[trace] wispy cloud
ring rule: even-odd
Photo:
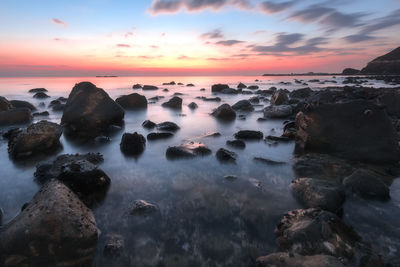
[[[55,18],[53,18],[52,21],[53,23],[58,25],[67,26],[67,23],[62,20]]]
[[[120,48],[129,48],[132,47],[128,44],[117,44],[116,46]]]
[[[224,35],[220,29],[216,29],[212,30],[212,31],[201,34],[201,37],[205,39],[215,39],[224,38]]]
[[[184,9],[189,12],[193,12],[200,11],[205,9],[218,10],[226,6],[233,6],[238,8],[247,9],[251,7],[251,0],[154,0],[149,10],[151,14],[172,13],[176,13]]]
[[[219,41],[214,44],[226,46],[231,46],[242,43],[245,41],[235,40],[222,40],[224,41]]]
[[[289,8],[297,3],[297,0],[293,0],[293,1],[280,2],[270,1],[264,1],[260,3],[260,7],[263,12],[270,14],[281,12]]]

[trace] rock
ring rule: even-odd
[[[124,111],[122,107],[110,98],[108,94],[102,89],[98,88],[93,84],[89,82],[82,82],[75,85],[70,94],[61,119],[61,124],[64,125],[69,134],[76,136],[91,137],[95,137],[107,130],[112,125],[121,123],[124,117]]]
[[[208,147],[201,143],[193,142],[192,142],[178,146],[168,147],[168,148],[166,152],[166,157],[169,159],[193,158],[197,156],[206,156],[211,154],[212,152]]]
[[[146,109],[147,107],[147,101],[146,96],[135,93],[131,93],[133,94],[125,95],[124,95],[116,99],[116,103],[117,103],[125,109]]]
[[[183,83],[179,82],[178,81],[177,85],[185,85]]]
[[[8,147],[8,151],[11,157],[15,159],[19,159],[28,157],[34,155],[38,153],[45,153],[50,150],[60,145],[59,139],[62,133],[62,127],[55,123],[50,122],[43,120],[32,125],[14,135],[9,138]]]
[[[400,74],[400,46],[392,51],[369,62],[366,67],[361,70],[362,75],[363,74],[384,74],[388,75],[393,74]]]
[[[149,129],[154,129],[152,128],[156,127],[156,123],[153,122],[149,120],[145,120],[142,124],[143,127]]]
[[[134,134],[128,133],[124,133],[121,140],[120,147],[121,150],[124,154],[129,155],[136,155],[140,154],[144,151],[146,144],[146,140],[143,135],[139,134],[136,132],[132,133]]]
[[[174,134],[169,132],[154,132],[147,135],[147,140],[151,141],[156,140],[165,139],[170,138],[174,136]]]
[[[309,178],[298,178],[291,182],[291,187],[293,194],[297,200],[307,208],[318,208],[332,212],[336,213],[340,210],[345,200],[345,193],[342,187],[336,183],[324,180]]]
[[[125,247],[125,243],[123,237],[120,235],[109,235],[107,238],[107,240],[103,250],[103,255],[106,257],[115,258],[121,256],[123,251]]]
[[[307,255],[324,254],[342,258],[351,259],[355,253],[355,247],[360,238],[353,230],[346,225],[333,213],[319,209],[311,208],[313,209],[300,209],[291,211],[284,215],[278,224],[275,230],[279,251],[286,251],[290,253],[296,253],[302,255]]]
[[[56,99],[59,100],[57,101],[64,102],[64,103],[67,102],[68,99],[64,97],[60,97]]]
[[[348,189],[364,198],[369,199],[375,199],[385,201],[390,199],[390,193],[389,188],[379,177],[379,176],[369,171],[362,169],[357,169],[354,173],[347,177],[343,181],[343,185]]]
[[[206,89],[205,88],[201,88],[200,91],[206,91]]]
[[[142,90],[158,90],[158,87],[157,86],[149,85],[144,85],[142,88]]]
[[[13,108],[13,106],[5,97],[1,97],[0,95],[0,111],[5,111],[9,110]]]
[[[236,113],[231,107],[229,104],[221,104],[217,109],[213,111],[212,115],[217,118],[223,120],[234,120],[236,117]]]
[[[355,75],[360,74],[360,70],[351,68],[345,68],[342,72],[343,75]]]
[[[165,121],[167,122],[163,122],[156,125],[157,129],[161,131],[170,131],[174,132],[180,129],[180,127],[176,124],[173,122]]]
[[[12,125],[25,124],[29,122],[31,122],[33,117],[31,112],[30,109],[26,108],[14,108],[16,109],[12,109],[5,111],[0,111],[0,126],[7,126]]]
[[[65,109],[66,105],[67,104],[60,104],[62,103],[54,105],[53,104],[52,110],[55,111],[63,111]]]
[[[195,85],[191,83],[190,83],[185,86],[189,87],[194,87]]]
[[[202,97],[200,98],[204,101],[210,102],[211,101],[220,102],[221,100],[221,98],[217,97],[212,98]]]
[[[136,84],[131,87],[134,89],[141,89],[142,87],[142,85],[138,84]]]
[[[233,109],[236,110],[249,111],[253,111],[254,109],[254,108],[249,100],[241,100],[239,101],[232,106]]]
[[[267,107],[263,110],[264,114],[265,117],[272,118],[286,118],[292,115],[293,114],[293,110],[291,106],[289,105],[281,105],[277,106],[273,105]]]
[[[31,89],[27,92],[31,93],[46,92],[48,92],[48,90],[44,88],[33,88],[35,89]]]
[[[111,138],[107,136],[97,136],[94,140],[95,143],[98,144],[102,144],[109,143],[111,142]]]
[[[177,84],[173,81],[165,83],[162,84],[164,85],[175,85]]]
[[[130,210],[130,214],[133,215],[141,215],[151,213],[156,211],[157,210],[157,206],[144,200],[136,200],[134,201],[133,202]]]
[[[229,181],[233,181],[238,179],[238,177],[234,175],[227,175],[223,177],[224,179]]]
[[[95,220],[91,211],[79,199],[74,193],[58,180],[51,180],[43,186],[24,210],[2,229],[0,233],[0,266],[91,266],[93,258],[97,250],[97,244],[98,234]]]
[[[39,112],[33,113],[34,118],[35,117],[40,116],[49,116],[50,115],[48,111],[42,111],[44,112]]]
[[[228,146],[234,147],[240,149],[244,149],[246,146],[245,142],[241,140],[227,140],[226,143]]]
[[[182,98],[176,96],[172,98],[168,101],[162,104],[163,107],[166,107],[174,109],[181,109],[182,107]]]
[[[32,97],[39,99],[43,99],[51,97],[46,94],[47,93],[42,92],[38,92]]]
[[[340,260],[332,256],[328,255],[322,255],[302,256],[302,255],[279,252],[280,253],[275,253],[265,256],[257,258],[256,263],[256,267],[343,267],[348,266],[343,264]]]
[[[258,157],[254,157],[253,160],[257,162],[263,163],[269,165],[283,165],[287,163],[285,162],[277,161],[269,159]]]
[[[398,137],[386,112],[382,109],[368,101],[362,100],[358,100],[345,103],[325,104],[309,108],[305,111],[297,114],[296,119],[296,153],[301,153],[314,152],[332,154],[352,160],[374,163],[385,163],[398,162],[400,159],[400,151],[398,143]]]
[[[377,99],[377,103],[385,108],[389,116],[398,117],[400,117],[400,93],[396,90],[392,90],[382,93]]]
[[[289,93],[290,98],[297,98],[304,99],[310,96],[314,91],[308,87],[306,88],[297,89]]]
[[[265,137],[265,140],[276,141],[281,142],[285,142],[292,141],[289,138],[285,137],[281,137],[268,135],[268,136]]]
[[[263,133],[260,131],[246,130],[242,130],[234,134],[234,137],[237,139],[257,140],[259,140],[263,138]]]
[[[252,86],[248,86],[247,89],[254,90],[260,89],[259,88],[259,86],[255,85],[250,85]]]
[[[188,106],[190,109],[194,109],[198,108],[198,106],[195,102],[191,102]]]
[[[165,88],[166,89],[161,90],[164,92],[169,92],[169,90]]]
[[[227,89],[222,89],[224,90],[220,91],[220,93],[225,94],[238,94],[238,90],[231,88],[225,88]]]
[[[260,102],[260,98],[256,96],[252,97],[249,99],[250,103],[258,104]]]
[[[289,99],[285,91],[281,90],[276,91],[273,95],[270,100],[271,105],[283,105],[288,102]]]
[[[237,157],[237,154],[234,152],[227,150],[223,148],[220,148],[216,153],[216,157],[219,161],[224,162],[235,162]]]
[[[224,89],[228,89],[230,87],[226,84],[216,84],[212,85],[211,91],[214,92],[220,92],[224,90]]]
[[[61,101],[57,100],[53,100],[49,103],[48,107],[51,107],[55,105],[61,104]]]
[[[172,95],[175,96],[181,96],[185,94],[178,92],[176,92]]]
[[[241,83],[239,83],[237,87],[239,89],[247,88],[247,86],[245,84]]]
[[[218,132],[210,132],[212,133],[208,133],[201,137],[206,137],[204,138],[211,137],[219,137],[222,135]]]

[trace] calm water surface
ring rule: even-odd
[[[266,135],[281,135],[283,125],[281,120],[257,121],[268,102],[261,102],[254,112],[245,114],[246,120],[238,119],[231,123],[219,123],[210,115],[211,111],[223,103],[233,104],[241,99],[248,99],[253,95],[217,95],[223,99],[220,103],[203,101],[195,98],[199,96],[211,97],[211,84],[226,83],[235,88],[239,82],[259,85],[262,90],[272,86],[292,90],[305,85],[280,85],[281,80],[293,82],[293,77],[126,77],[108,78],[74,77],[69,78],[0,78],[0,94],[10,100],[27,100],[39,107],[41,101],[47,106],[38,110],[49,110],[50,116],[46,119],[59,123],[63,113],[46,108],[50,101],[61,96],[67,97],[74,84],[83,81],[89,81],[104,89],[114,99],[121,95],[137,92],[147,97],[164,96],[162,100],[148,105],[147,111],[126,111],[124,129],[112,136],[111,142],[106,144],[78,143],[61,136],[62,150],[51,155],[22,162],[14,162],[8,157],[6,140],[0,140],[0,206],[4,211],[4,222],[8,221],[18,214],[20,208],[25,202],[29,202],[39,188],[32,177],[38,162],[53,159],[57,154],[99,152],[104,155],[105,160],[101,167],[111,178],[112,184],[105,199],[93,209],[100,233],[99,242],[99,252],[95,260],[94,266],[109,266],[110,262],[102,256],[102,250],[109,234],[123,235],[125,242],[125,252],[119,259],[111,261],[114,266],[251,266],[257,257],[273,252],[275,248],[274,227],[285,212],[301,207],[292,197],[289,186],[294,176],[292,169],[293,143],[272,146],[262,142],[247,142],[245,151],[228,148],[238,154],[237,164],[220,164],[215,157],[215,152],[225,145],[226,140],[232,140],[235,132],[246,129],[259,130]],[[387,259],[400,258],[400,182],[396,179],[391,187],[392,199],[386,203],[356,200],[347,201],[344,210],[344,220],[352,226]],[[137,132],[146,135],[150,132],[140,126],[146,118],[156,122],[173,121],[182,128],[169,140],[148,142],[144,153],[138,158],[125,157],[120,151],[119,145],[123,132]],[[177,145],[190,141],[202,142],[213,150],[213,155],[189,160],[168,161],[164,153],[168,146]],[[141,217],[129,215],[130,206],[135,199],[144,199],[158,206],[160,212],[153,216]],[[183,107],[181,111],[173,111],[160,106],[176,92],[183,93]],[[46,87],[51,98],[44,100],[33,99],[27,90],[38,87]],[[287,165],[269,166],[252,161],[255,156],[287,162]],[[132,85],[136,83],[157,85],[161,90],[153,91],[132,90]],[[163,82],[195,83],[195,87],[177,86],[161,86]],[[332,83],[322,84],[308,83],[312,89],[336,85]],[[200,107],[193,111],[186,107],[193,100]],[[313,78],[332,80],[332,77],[297,77],[308,81]],[[221,137],[203,137],[209,132],[220,132]],[[227,175],[236,175],[239,179],[231,181],[223,179]],[[168,88],[170,92],[162,92],[162,88]],[[336,77],[339,82],[344,78]]]

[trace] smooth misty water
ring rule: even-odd
[[[81,81],[89,81],[106,90],[113,99],[121,95],[137,92],[149,98],[158,95],[166,98],[148,106],[146,111],[126,111],[124,129],[112,136],[112,142],[105,144],[80,144],[61,136],[62,150],[55,154],[22,162],[14,162],[8,157],[6,140],[0,140],[0,206],[4,211],[4,223],[17,215],[23,203],[29,202],[38,189],[33,177],[35,166],[40,161],[53,159],[57,154],[72,153],[101,152],[106,160],[100,167],[111,177],[112,183],[105,200],[93,209],[100,233],[99,242],[99,252],[95,260],[95,266],[109,266],[111,262],[116,266],[250,266],[258,256],[275,251],[274,227],[285,212],[301,207],[292,197],[289,186],[294,176],[291,165],[294,143],[271,145],[262,142],[247,142],[245,150],[228,149],[238,153],[237,164],[220,164],[215,157],[215,152],[225,145],[226,140],[232,140],[235,132],[242,129],[260,130],[266,135],[281,135],[283,125],[281,120],[257,121],[268,102],[261,102],[254,112],[245,114],[246,120],[237,119],[231,123],[220,123],[208,114],[222,103],[232,104],[241,99],[248,99],[253,95],[217,95],[223,99],[220,103],[199,101],[196,96],[212,96],[210,88],[213,83],[227,83],[233,88],[240,82],[259,85],[261,90],[274,86],[291,90],[304,87],[303,85],[278,85],[282,81],[293,81],[293,77],[130,77],[107,78],[0,78],[0,94],[10,100],[27,100],[39,107],[40,102],[45,102],[46,108],[50,101],[61,96],[67,97],[74,84]],[[392,199],[386,203],[356,200],[347,200],[344,210],[344,219],[388,259],[400,258],[400,182],[396,179],[391,187]],[[174,137],[166,140],[148,142],[144,153],[138,158],[125,157],[120,151],[119,144],[123,133],[136,131],[146,136],[150,132],[140,126],[146,118],[156,122],[173,121],[181,127]],[[213,155],[197,159],[170,161],[166,159],[165,152],[168,146],[177,145],[190,141],[202,142],[213,150]],[[117,260],[108,261],[101,255],[108,234],[121,234],[125,240],[124,254]],[[158,206],[160,212],[153,216],[145,217],[129,215],[130,206],[135,199],[144,199]],[[175,111],[161,107],[161,103],[165,102],[176,92],[184,93],[182,111]],[[43,101],[35,99],[26,91],[37,87],[46,87],[51,97]],[[280,166],[269,166],[252,161],[254,155],[288,163]],[[158,85],[161,89],[156,91],[131,90],[134,83]],[[63,113],[44,108],[38,108],[51,112],[50,117],[36,117],[35,121],[46,119],[59,123]],[[160,85],[171,80],[176,82],[195,83],[195,87]],[[337,85],[332,83],[308,83],[312,89]],[[316,79],[332,81],[333,77],[298,77],[305,80]],[[200,107],[193,111],[186,107],[193,100]],[[209,132],[220,132],[222,137],[203,137]],[[224,175],[236,175],[239,179],[230,181],[224,179]],[[168,88],[170,92],[162,92],[162,88]],[[338,76],[336,80],[340,82],[343,78]],[[255,78],[263,81],[254,82]],[[199,90],[205,88],[205,93]]]

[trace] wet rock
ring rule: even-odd
[[[222,89],[224,90],[220,91],[220,93],[225,94],[238,94],[238,90],[232,88],[228,88],[226,89]]]
[[[134,89],[141,89],[142,87],[142,85],[138,84],[136,84],[131,87]]]
[[[257,258],[256,263],[256,267],[343,267],[348,266],[343,264],[340,260],[332,256],[328,255],[321,255],[303,256],[298,254],[294,254],[279,252],[280,253],[275,253],[265,256]]]
[[[286,118],[292,115],[293,114],[293,110],[291,106],[289,105],[281,105],[277,106],[273,105],[267,107],[263,110],[264,114],[265,117],[272,118]]]
[[[147,107],[147,101],[146,96],[135,93],[131,93],[133,94],[125,95],[124,95],[116,99],[116,103],[117,103],[125,109],[146,109]]]
[[[176,96],[172,98],[168,101],[162,104],[163,107],[166,107],[174,109],[181,109],[182,107],[182,98]]]
[[[200,91],[206,91],[206,89],[205,88],[201,88]]]
[[[189,158],[193,158],[197,156],[206,156],[211,154],[212,152],[208,147],[201,143],[193,142],[192,142],[178,146],[168,147],[167,151],[166,152],[166,157],[169,159],[178,159]]]
[[[142,90],[158,90],[158,87],[157,86],[149,85],[144,85],[142,88]]]
[[[174,136],[174,134],[169,132],[152,132],[154,133],[149,133],[147,136],[147,140],[151,141],[156,140],[165,139],[170,138]]]
[[[227,175],[223,177],[224,179],[229,181],[233,181],[238,179],[238,177],[234,175]]]
[[[14,108],[16,109],[12,109],[5,111],[0,111],[0,126],[5,126],[23,124],[31,122],[33,117],[30,109],[26,108]]]
[[[50,115],[48,111],[44,111],[42,112],[37,112],[33,113],[34,118],[35,117],[42,116],[49,116]]]
[[[121,123],[124,117],[124,111],[122,107],[110,98],[108,94],[102,89],[98,88],[93,84],[89,82],[82,82],[75,85],[70,94],[62,116],[61,122],[65,127],[69,134],[75,136],[91,137],[92,138],[107,130],[112,125]]]
[[[98,144],[103,144],[111,142],[111,141],[110,137],[106,136],[97,136],[94,140],[95,143]]]
[[[156,123],[153,122],[149,120],[145,120],[142,124],[143,127],[149,129],[154,129],[152,128],[156,127]]]
[[[369,199],[375,199],[385,201],[390,199],[390,194],[389,187],[381,180],[379,176],[370,171],[365,170],[361,169],[357,169],[354,173],[347,177],[343,181],[343,185],[348,189],[364,198]]]
[[[121,151],[125,154],[130,155],[136,155],[140,154],[144,151],[146,144],[146,140],[143,135],[139,134],[136,132],[132,133],[134,134],[128,133],[124,133],[121,140],[120,147]]]
[[[241,140],[228,140],[227,139],[226,144],[229,146],[240,149],[244,149],[246,146],[245,142]]]
[[[162,84],[164,85],[175,85],[177,84],[173,81],[165,83]]]
[[[273,94],[270,101],[271,105],[282,105],[288,102],[289,99],[285,91],[281,90],[279,90]]]
[[[297,98],[304,99],[310,96],[313,92],[314,91],[307,87],[308,88],[305,88],[297,89],[289,93],[290,98]]]
[[[222,105],[218,107],[215,111],[213,111],[212,115],[217,118],[223,120],[234,120],[236,117],[236,113],[229,104],[222,104]]]
[[[218,132],[212,132],[210,133],[206,134],[202,137],[208,138],[206,137],[219,137],[222,135]]]
[[[12,105],[5,97],[1,97],[0,95],[0,111],[6,111],[14,107]]]
[[[291,187],[293,194],[297,200],[307,208],[318,208],[336,213],[340,210],[345,199],[345,193],[342,187],[337,183],[324,180],[309,178],[298,178],[291,182]]]
[[[58,103],[60,104],[56,104],[52,106],[52,110],[55,111],[63,111],[65,109],[66,105],[67,104]]]
[[[195,85],[191,83],[190,83],[185,86],[189,87],[194,87]]]
[[[32,104],[26,101],[18,100],[11,100],[10,102],[13,107],[16,108],[27,108],[31,110],[31,111],[35,111],[37,110],[35,106]]]
[[[46,92],[48,92],[48,90],[44,88],[33,88],[35,89],[31,89],[27,92],[31,93]]]
[[[43,120],[37,123],[31,125],[25,129],[10,137],[8,144],[8,151],[11,157],[15,159],[19,159],[28,157],[34,155],[38,153],[44,153],[60,145],[59,139],[62,133],[62,127],[58,124],[46,121]]]
[[[60,97],[58,98],[57,99],[57,100],[64,103],[67,102],[68,99],[64,97]]]
[[[169,92],[169,90],[165,88],[166,89],[161,90],[164,92]]]
[[[234,136],[236,139],[259,140],[263,138],[263,133],[260,131],[246,130],[242,130],[234,134]]]
[[[167,121],[165,122],[163,122],[156,125],[157,129],[161,131],[170,131],[174,132],[180,129],[180,128],[176,123]]]
[[[115,258],[121,256],[123,251],[125,247],[125,244],[124,239],[121,235],[117,235],[113,234],[114,235],[109,235],[107,238],[107,240],[103,250],[103,255],[106,257]]]
[[[284,165],[287,163],[285,162],[277,161],[265,158],[259,157],[254,157],[253,159],[254,161],[269,165]]]
[[[252,86],[248,86],[247,89],[254,90],[260,89],[259,88],[259,86],[255,85],[250,85]]]
[[[281,137],[268,135],[268,136],[265,137],[266,140],[275,141],[281,142],[285,142],[292,141],[289,138],[285,137]]]
[[[345,103],[325,104],[317,106],[311,107],[304,111],[297,114],[296,119],[296,152],[301,153],[314,152],[331,154],[343,157],[347,159],[373,163],[383,163],[398,162],[400,159],[400,149],[397,141],[398,137],[386,112],[382,109],[368,101],[362,100],[358,100]]]
[[[188,106],[190,109],[194,109],[198,108],[198,106],[195,102],[191,102]]]
[[[252,97],[249,99],[250,103],[258,104],[260,102],[260,98],[256,96]]]
[[[181,96],[185,94],[178,92],[177,92],[172,95],[174,96]]]
[[[297,253],[301,255],[307,255],[324,254],[342,258],[351,259],[355,253],[355,245],[360,239],[358,235],[350,228],[346,225],[333,213],[319,209],[312,208],[310,209],[300,209],[291,211],[284,215],[276,227],[275,232],[277,238],[278,248],[281,251],[286,251],[290,253]]]
[[[151,213],[156,211],[157,210],[157,206],[144,200],[134,200],[132,204],[130,210],[130,214],[133,215],[141,215]]]
[[[224,90],[224,89],[228,89],[230,87],[226,84],[216,84],[212,85],[211,91],[214,92],[220,92]]]
[[[202,99],[204,101],[209,102],[213,101],[216,102],[220,102],[221,100],[221,98],[217,97],[211,98],[203,97],[199,98]]]
[[[53,100],[49,103],[48,107],[51,107],[55,105],[61,104],[61,101],[57,100]]]
[[[247,86],[245,84],[241,83],[239,83],[237,87],[239,89],[247,88]]]
[[[232,107],[234,110],[249,111],[253,111],[254,109],[254,108],[249,100],[241,100],[239,101],[232,106]]]
[[[51,97],[47,95],[47,94],[43,92],[39,92],[33,95],[35,96],[32,97],[39,99],[43,99]]]
[[[178,81],[177,85],[185,85],[183,83],[179,82]]]
[[[97,249],[97,244],[98,234],[95,220],[91,211],[79,199],[71,190],[58,180],[51,180],[42,187],[29,204],[23,211],[2,229],[0,233],[0,266],[90,266]]]
[[[237,154],[234,152],[227,150],[223,148],[220,148],[216,153],[216,157],[219,161],[224,162],[235,162],[237,157]]]

